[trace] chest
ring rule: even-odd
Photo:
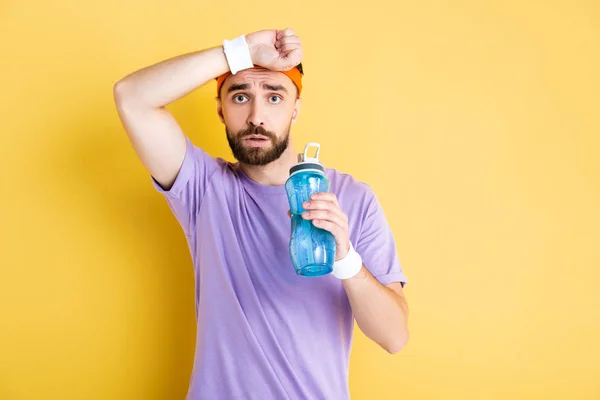
[[[318,293],[330,294],[339,292],[339,282],[332,277],[310,278],[298,276],[292,264],[289,247],[291,232],[291,220],[288,215],[289,205],[286,194],[257,194],[245,189],[243,185],[234,183],[214,191],[207,199],[208,206],[201,218],[207,224],[202,228],[210,239],[203,242],[202,246],[220,249],[220,267],[226,270],[232,282],[237,286],[249,284],[265,305],[272,299],[280,299],[285,298],[289,301],[300,301],[304,303],[311,303],[311,297],[317,302]],[[241,277],[249,277],[242,281]]]

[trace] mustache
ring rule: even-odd
[[[238,132],[238,138],[242,138],[247,136],[256,135],[261,135],[273,140],[277,139],[276,138],[276,135],[260,126],[251,126],[246,129]]]

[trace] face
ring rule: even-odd
[[[264,69],[249,69],[228,77],[221,88],[220,98],[218,99],[218,113],[226,128],[227,138],[233,154],[238,161],[249,165],[260,166],[266,165],[278,159],[288,147],[291,124],[295,124],[299,111],[300,99],[297,99],[297,89],[293,83],[288,77],[281,73]]]

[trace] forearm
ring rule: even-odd
[[[389,352],[394,353],[400,350],[408,341],[407,319],[408,315],[408,308],[404,296],[383,285],[363,266],[361,270],[356,276],[342,281],[357,323],[362,332]]]
[[[187,145],[186,136],[174,117],[165,107],[214,79],[230,71],[229,60],[236,70],[247,69],[251,61],[253,65],[259,65],[271,70],[284,71],[298,64],[302,60],[300,40],[290,28],[283,31],[275,30],[265,30],[254,32],[246,36],[250,61],[245,52],[245,46],[239,47],[240,41],[236,41],[226,57],[223,45],[177,56],[132,72],[113,85],[113,95],[118,115],[137,155],[155,180],[166,190],[171,188],[179,172],[186,153]]]
[[[126,76],[115,85],[115,92],[119,100],[138,106],[157,108],[165,106],[183,97],[199,87],[230,70],[222,46],[203,50],[178,56],[141,69]]]

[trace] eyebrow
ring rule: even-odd
[[[282,91],[286,93],[288,93],[287,89],[282,85],[275,85],[263,84],[263,89],[264,89],[272,91]]]
[[[251,86],[248,84],[233,84],[229,87],[228,92],[228,93],[239,90],[245,90],[249,88]]]
[[[281,91],[287,93],[288,93],[288,90],[282,85],[277,85],[263,84],[262,87],[263,89],[273,91]],[[241,90],[246,90],[250,88],[250,85],[247,83],[243,83],[241,84],[233,84],[229,87],[227,92],[230,93],[234,91]]]

